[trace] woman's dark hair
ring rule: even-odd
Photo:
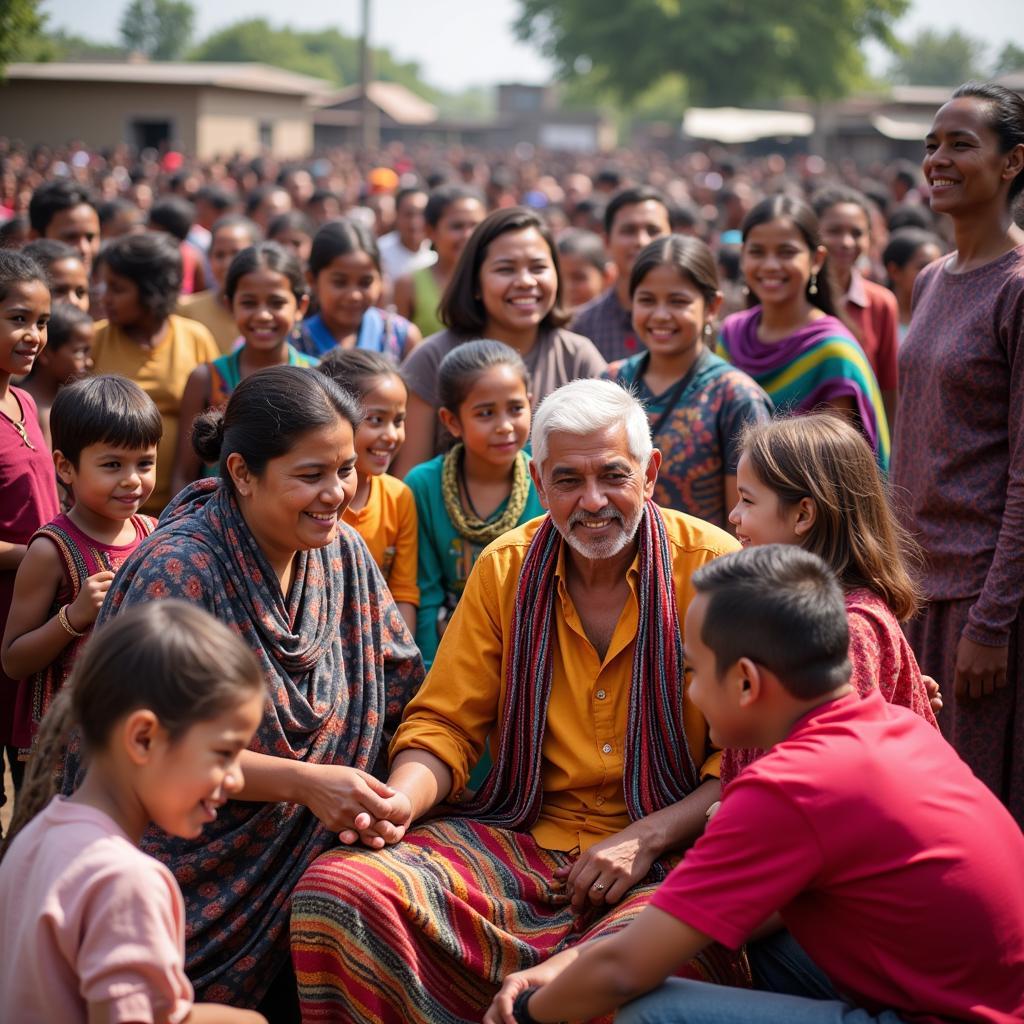
[[[778,194],[766,198],[756,204],[746,216],[741,227],[743,242],[745,246],[750,232],[758,226],[780,219],[790,220],[800,233],[813,256],[822,245],[818,219],[812,207],[802,199],[784,194]],[[809,302],[829,315],[837,315],[828,278],[827,261],[818,272],[816,281],[817,293],[811,294],[809,281],[806,296]],[[757,303],[756,297],[751,293],[751,306]]]
[[[307,235],[312,238],[316,232],[316,228],[311,219],[304,212],[297,210],[291,210],[275,216],[269,223],[267,230],[267,240],[274,240],[281,234],[292,231]]]
[[[377,244],[371,232],[360,222],[354,219],[338,219],[324,224],[316,233],[313,239],[309,262],[309,272],[314,278],[336,258],[358,252],[367,253],[380,273],[380,259]]]
[[[599,235],[594,232],[579,228],[570,228],[560,234],[557,243],[557,248],[560,255],[578,256],[603,274],[607,269],[609,260],[602,240]]]
[[[929,231],[934,229],[935,219],[928,207],[922,204],[905,204],[899,206],[890,213],[887,222],[887,227],[890,232],[894,232],[908,228],[917,228]]]
[[[358,404],[348,393],[327,376],[309,368],[290,366],[277,366],[261,370],[243,379],[233,391],[224,410],[208,410],[194,420],[191,439],[194,451],[204,464],[219,463],[221,480],[231,487],[231,478],[227,468],[227,457],[234,453],[241,455],[249,471],[258,477],[264,473],[267,463],[288,453],[302,436],[315,429],[334,425],[339,418],[346,420],[355,430],[362,418]]]
[[[990,82],[969,81],[954,90],[952,99],[973,98],[985,101],[988,108],[988,127],[998,136],[1001,152],[1006,153],[1017,146],[1024,145],[1024,97],[1012,90]],[[1024,189],[1024,169],[1016,175],[1009,186],[1008,199],[1011,207]]]
[[[0,249],[0,301],[6,298],[9,290],[12,285],[29,283],[37,281],[49,288],[50,284],[47,273],[37,261],[15,250]]]
[[[847,682],[850,676],[848,623],[843,590],[825,562],[819,556],[793,545],[772,544],[752,547],[716,558],[692,575],[694,590],[707,598],[700,639],[714,654],[719,677],[744,656],[772,672],[791,695],[804,701],[821,697]]]
[[[182,260],[178,246],[168,235],[155,232],[140,232],[126,235],[112,240],[101,249],[98,264],[107,266],[110,271],[132,282],[138,290],[140,303],[158,320],[163,321],[174,311],[182,285]]]
[[[494,340],[485,339],[460,343],[442,359],[438,371],[438,392],[440,405],[456,415],[480,376],[494,367],[509,366],[519,374],[527,394],[530,389],[530,374],[520,354],[508,345]]]
[[[82,327],[89,328],[92,334],[93,321],[90,315],[79,307],[66,302],[58,302],[52,306],[50,318],[47,325],[47,343],[45,351],[56,352],[70,341],[76,329]]]
[[[194,725],[212,720],[238,706],[244,699],[265,692],[265,682],[255,656],[233,632],[201,608],[176,599],[141,603],[120,613],[96,631],[77,660],[71,677],[59,693],[43,720],[10,828],[0,855],[7,851],[13,838],[52,798],[55,788],[55,772],[72,726],[80,730],[86,753],[102,752],[116,723],[140,708],[152,711],[174,744]]]
[[[645,277],[654,269],[661,266],[671,266],[694,284],[703,297],[706,304],[714,302],[719,293],[719,283],[716,263],[713,255],[706,243],[694,237],[673,234],[650,242],[639,254],[631,271],[629,283],[629,292],[631,299]]]
[[[152,399],[132,380],[116,375],[100,375],[75,381],[59,389],[52,405],[50,420],[53,449],[58,450],[77,468],[82,449],[90,445],[104,443],[119,447],[139,449],[157,445],[163,434],[163,419]]]
[[[300,262],[294,253],[275,242],[269,241],[250,246],[238,253],[233,259],[226,274],[223,291],[229,302],[233,302],[241,277],[259,270],[267,270],[281,274],[288,280],[291,289],[297,300],[301,301],[307,294],[307,284]]]
[[[471,337],[480,337],[486,330],[487,314],[479,290],[480,269],[491,244],[503,234],[531,229],[537,230],[547,245],[556,274],[557,286],[553,305],[541,322],[541,328],[555,328],[563,326],[570,320],[570,314],[563,306],[563,289],[557,247],[547,224],[536,212],[524,207],[511,207],[493,211],[476,228],[464,247],[439,305],[440,320],[456,334]]]
[[[868,198],[861,192],[846,185],[829,185],[815,192],[811,199],[811,205],[817,218],[821,219],[827,211],[838,205],[845,204],[854,205],[860,208],[864,214],[869,235],[871,231],[872,213]]]
[[[21,248],[20,252],[25,256],[34,260],[47,272],[54,263],[70,260],[82,262],[82,257],[79,251],[66,243],[57,240],[44,238],[34,240]],[[48,344],[52,346],[52,337],[48,339]]]
[[[882,262],[885,267],[894,264],[901,269],[908,264],[918,250],[927,245],[935,245],[942,253],[943,245],[940,239],[931,232],[917,228],[903,228],[893,233],[887,245],[882,254]]]
[[[366,394],[376,386],[376,382],[386,377],[396,378],[407,387],[399,370],[392,361],[382,354],[371,350],[354,348],[348,349],[334,348],[323,357],[317,369],[334,381],[361,403]]]
[[[180,242],[185,241],[195,220],[195,206],[187,200],[178,196],[168,196],[157,201],[149,211],[148,220],[149,224],[165,231]]]
[[[451,184],[445,184],[434,189],[429,193],[428,200],[424,212],[425,221],[429,227],[436,228],[451,205],[462,200],[473,200],[484,206],[484,200],[481,194],[475,189],[467,186]]]

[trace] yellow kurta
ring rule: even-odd
[[[178,437],[181,400],[188,377],[198,365],[212,361],[220,354],[208,330],[199,323],[173,315],[169,319],[169,329],[164,340],[155,349],[145,349],[128,337],[117,327],[104,322],[97,324],[92,351],[96,374],[116,374],[132,379],[153,399],[163,419],[163,435],[158,448],[155,489],[150,499],[141,507],[143,512],[158,515],[170,498],[170,482]]]
[[[630,592],[603,662],[589,641],[565,584],[564,543],[558,558],[552,653],[552,683],[542,750],[542,809],[531,833],[542,847],[565,851],[584,849],[629,825],[623,781],[629,695],[639,610],[637,596],[639,568],[637,559],[627,571]],[[510,531],[486,548],[478,560],[440,644],[433,666],[422,688],[409,705],[391,746],[391,756],[411,747],[432,752],[449,766],[453,775],[453,797],[458,797],[489,736],[493,750],[498,738],[498,717],[504,702],[506,669],[511,653],[515,596],[520,572],[530,541],[544,517]],[[681,631],[686,608],[695,594],[690,581],[693,572],[717,556],[739,549],[736,540],[720,529],[683,513],[662,509],[672,554],[673,577]],[[717,775],[718,756],[708,745],[706,722],[697,708],[684,698],[683,721],[691,755],[704,774]]]
[[[419,605],[418,568],[418,533],[415,500],[409,487],[400,480],[387,474],[371,476],[368,500],[362,509],[354,510],[349,507],[343,512],[343,520],[359,532],[386,581],[395,601]]]

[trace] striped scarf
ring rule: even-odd
[[[624,762],[624,791],[630,819],[637,820],[681,800],[700,784],[699,772],[690,753],[682,721],[684,670],[683,650],[673,584],[671,554],[663,519],[657,506],[648,499],[639,527],[639,620],[635,645],[626,735],[633,741],[627,744]],[[492,826],[516,830],[529,829],[538,818],[542,803],[541,778],[542,746],[552,679],[553,608],[557,589],[555,575],[562,539],[549,516],[534,535],[518,578],[512,640],[496,762],[476,796],[453,810]]]

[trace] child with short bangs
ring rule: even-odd
[[[2,642],[3,669],[11,677],[28,680],[30,701],[18,706],[15,739],[24,750],[30,748],[42,719],[82,651],[117,569],[153,530],[157,521],[138,512],[155,485],[157,448],[162,432],[161,417],[153,402],[135,383],[120,377],[102,376],[71,383],[57,394],[51,414],[55,462],[59,480],[71,497],[71,507],[33,534],[15,580],[14,600]]]

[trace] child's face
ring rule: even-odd
[[[691,352],[699,345],[711,314],[705,302],[704,296],[691,279],[670,264],[655,267],[644,276],[634,294],[632,302],[633,325],[639,338],[651,352],[664,356],[676,356]]]
[[[9,284],[5,297],[0,302],[0,373],[18,377],[28,374],[47,341],[47,326],[51,310],[50,293],[43,281],[29,281]]]
[[[575,309],[597,297],[604,289],[605,275],[588,260],[576,254],[560,254],[561,274],[566,300],[571,309]]]
[[[55,213],[44,231],[44,237],[58,240],[70,245],[79,251],[87,272],[93,266],[93,261],[98,254],[100,243],[100,226],[97,211],[89,204],[84,203]]]
[[[363,396],[364,418],[357,431],[355,439],[358,472],[362,475],[380,475],[386,472],[405,439],[405,426],[407,395],[406,387],[397,376],[386,376],[378,379],[374,387]]]
[[[381,276],[371,257],[366,253],[357,251],[336,257],[316,275],[314,283],[322,317],[334,333],[353,333],[357,331],[365,311],[378,303],[382,292]]]
[[[54,454],[60,479],[73,492],[75,508],[80,507],[103,519],[121,521],[129,519],[151,495],[156,481],[156,445],[134,450],[105,443],[97,443],[82,448],[76,468],[58,451]]]
[[[73,380],[81,379],[89,374],[93,368],[92,349],[94,331],[91,325],[82,324],[74,327],[67,341],[58,349],[46,348],[40,356],[40,369],[45,368],[46,373],[60,386]]]
[[[528,332],[537,328],[553,307],[557,292],[558,280],[549,246],[538,230],[531,228],[507,232],[492,240],[480,266],[478,287],[489,324],[509,332]]]
[[[278,233],[272,240],[294,253],[303,268],[307,266],[309,260],[312,244],[312,236],[298,229],[291,229]]]
[[[914,284],[919,273],[925,266],[942,256],[938,246],[932,243],[926,243],[918,248],[907,263],[902,268],[893,263],[887,264],[887,271],[896,291],[909,297],[912,293]]]
[[[495,466],[510,466],[528,439],[531,421],[530,399],[520,374],[511,366],[499,365],[480,374],[454,416],[447,410],[443,421],[448,430],[465,444],[467,452],[482,462]]]
[[[870,226],[866,212],[857,203],[839,203],[825,210],[820,220],[821,237],[827,249],[831,268],[845,276],[868,251],[870,243]]]
[[[218,808],[243,789],[244,780],[240,759],[260,724],[264,708],[263,693],[253,693],[236,707],[212,720],[195,724],[173,744],[165,731],[159,727],[150,757],[140,779],[140,799],[152,822],[168,834],[183,838],[197,838],[204,826],[216,818]]]
[[[278,348],[286,341],[296,322],[306,310],[308,298],[297,299],[287,278],[280,273],[264,267],[244,275],[238,280],[232,303],[232,311],[239,331],[248,346],[257,350],[269,350]]]
[[[51,280],[51,302],[66,302],[88,312],[90,299],[88,278],[84,264],[78,258],[53,261],[49,268]]]
[[[135,326],[148,317],[148,310],[142,303],[138,286],[130,279],[116,273],[104,264],[101,270],[102,300],[104,310],[110,323],[122,328]]]
[[[729,521],[736,529],[736,537],[744,547],[776,543],[787,544],[801,544],[801,537],[796,528],[797,509],[785,510],[781,506],[776,492],[764,484],[750,466],[749,458],[745,453],[740,459],[737,468],[737,484],[739,500],[729,515]]]
[[[455,201],[446,208],[436,227],[427,229],[427,234],[438,254],[439,261],[446,266],[454,265],[476,227],[481,223],[485,215],[484,207],[477,199],[466,198]]]
[[[218,289],[222,289],[231,263],[236,255],[254,243],[249,230],[243,225],[233,225],[219,229],[212,238],[209,259],[212,276]]]
[[[748,286],[763,306],[785,306],[804,299],[811,274],[821,271],[826,254],[823,246],[812,252],[798,227],[789,218],[781,218],[755,226],[749,231],[741,252],[741,271]]]

